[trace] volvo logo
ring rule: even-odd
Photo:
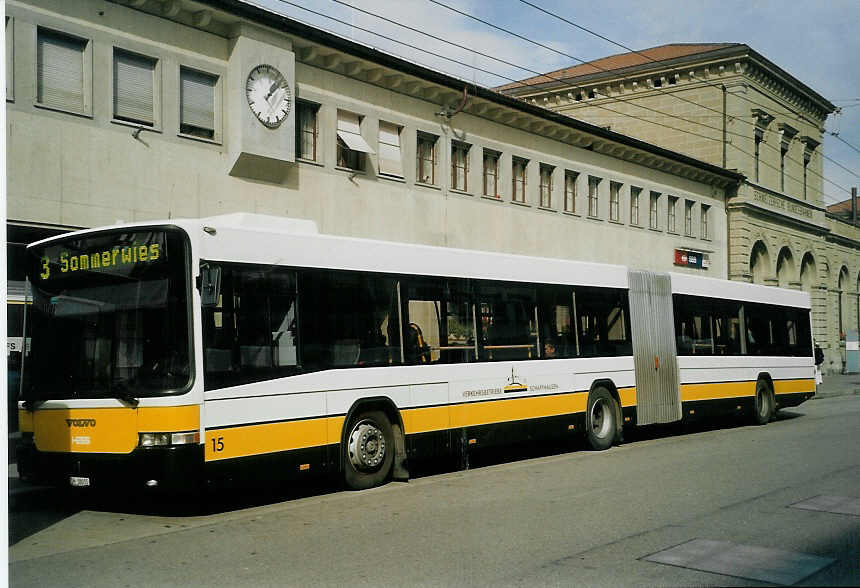
[[[76,427],[96,427],[96,419],[86,418],[88,419],[64,419],[69,428]]]

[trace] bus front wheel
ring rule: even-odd
[[[759,379],[756,384],[755,407],[754,422],[759,425],[763,425],[768,423],[772,419],[774,411],[774,400],[771,388],[767,381],[763,379]]]
[[[351,420],[344,445],[344,476],[347,487],[354,490],[362,490],[380,485],[387,481],[391,474],[395,448],[391,423],[385,413],[378,411],[367,411],[359,414]]]
[[[604,450],[611,447],[617,435],[617,413],[615,400],[607,389],[602,387],[597,387],[590,392],[588,399],[586,417],[586,434],[589,445],[595,450]]]

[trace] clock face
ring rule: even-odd
[[[255,67],[248,76],[246,86],[246,94],[250,109],[262,124],[270,128],[277,128],[286,119],[291,107],[291,95],[287,81],[277,69],[269,65],[263,64]]]

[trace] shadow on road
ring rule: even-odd
[[[10,544],[14,544],[50,526],[83,510],[154,516],[187,517],[204,516],[241,510],[338,492],[344,488],[340,482],[327,476],[295,483],[248,479],[210,485],[198,490],[175,494],[123,490],[92,492],[73,492],[68,489],[39,489],[10,498]],[[473,469],[588,449],[583,436],[564,440],[469,451],[467,459],[455,456],[440,459],[411,461],[409,466],[411,478],[419,478],[457,471],[464,468]],[[729,429],[749,426],[748,421],[733,417],[631,428],[624,431],[624,444],[661,438],[690,435],[722,429]],[[799,412],[782,410],[775,414],[774,421],[786,421],[805,416]]]

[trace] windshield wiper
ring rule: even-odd
[[[115,398],[130,405],[132,408],[136,408],[139,403],[139,399],[131,395],[128,391],[128,387],[123,383],[118,383],[110,387],[110,395]]]
[[[46,399],[28,399],[23,402],[23,408],[29,412],[33,412],[37,406],[46,402]]]

